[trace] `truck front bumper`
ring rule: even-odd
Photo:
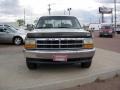
[[[53,56],[56,55],[66,55],[67,57],[67,62],[69,62],[69,61],[73,63],[73,62],[77,62],[82,61],[92,60],[93,55],[94,57],[95,52],[95,48],[91,49],[87,49],[79,50],[61,50],[63,51],[56,50],[52,51],[48,50],[49,51],[45,50],[47,51],[39,50],[24,50],[24,55],[26,59],[27,60],[34,63],[49,63],[53,62]]]

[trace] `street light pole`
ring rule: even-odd
[[[49,16],[51,13],[51,7],[50,6],[52,5],[48,4],[49,9],[48,7]]]
[[[70,11],[73,9],[71,8],[66,9],[68,10],[70,16]]]
[[[116,0],[114,0],[114,13],[115,11],[114,15],[115,23],[114,22],[115,26],[115,29],[114,29],[116,32]]]

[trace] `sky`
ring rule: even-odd
[[[100,15],[98,11],[98,8],[102,6],[106,6],[112,8],[113,8],[113,1],[115,0],[0,0],[0,22],[14,22],[18,19],[23,19],[24,17],[24,11],[25,9],[26,22],[29,23],[33,22],[34,20],[39,18],[39,17],[44,15],[48,15],[48,4],[52,5],[51,6],[51,15],[68,15],[68,11],[67,10],[68,8],[72,8],[71,13],[72,16],[76,16],[79,20],[80,22],[85,23],[90,23],[98,22],[99,20]],[[120,7],[119,2],[120,4],[120,0],[117,0],[118,17],[119,15]],[[106,17],[111,17],[108,15],[106,15]]]

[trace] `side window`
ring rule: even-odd
[[[4,31],[3,27],[0,27],[0,32],[4,32]]]
[[[0,27],[0,32],[6,32],[7,29],[2,27]]]

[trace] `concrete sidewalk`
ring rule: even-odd
[[[61,65],[57,66],[45,66],[39,67],[39,70],[29,71],[26,66],[24,57],[22,52],[20,53],[12,53],[8,55],[0,55],[0,90],[53,90],[66,88],[75,86],[76,85],[88,83],[93,81],[99,78],[100,79],[106,79],[115,76],[116,74],[120,74],[120,53],[119,53],[108,51],[101,49],[96,49],[96,53],[94,58],[93,61],[91,68],[87,69],[83,69],[73,66],[70,65],[70,66]]]

